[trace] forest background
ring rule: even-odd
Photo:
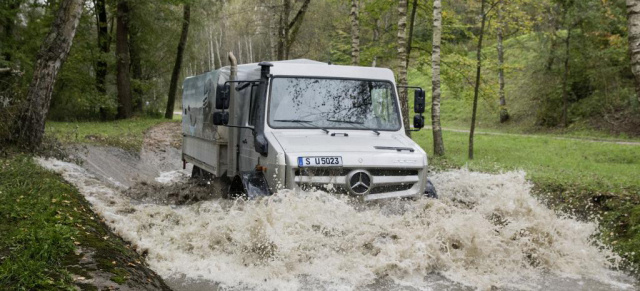
[[[398,71],[398,48],[399,2],[387,0],[260,1],[248,0],[225,1],[205,0],[138,0],[134,1],[93,0],[85,2],[71,50],[61,69],[53,90],[48,120],[70,121],[83,120],[110,120],[138,115],[162,116],[167,107],[167,98],[176,61],[176,52],[185,23],[189,23],[182,64],[179,68],[178,88],[183,78],[228,65],[227,52],[234,52],[240,64],[268,60],[305,58],[337,64],[388,67]],[[441,119],[444,127],[468,128],[471,118],[477,62],[478,37],[484,35],[478,106],[478,126],[517,132],[551,131],[566,132],[603,132],[624,138],[640,135],[640,112],[629,55],[627,9],[625,0],[516,0],[486,1],[483,14],[480,0],[442,1],[441,81],[442,85]],[[60,0],[7,0],[0,3],[0,97],[0,134],[7,136],[12,119],[16,119],[29,87],[38,51],[54,19]],[[408,84],[425,87],[429,102],[431,91],[433,36],[433,0],[408,0],[406,4]],[[127,112],[119,112],[123,102],[118,89],[123,85],[118,75],[118,42],[126,41],[130,93]],[[481,30],[482,15],[486,16],[486,27]],[[504,78],[502,92],[499,74],[502,69]],[[121,19],[126,29],[117,29]],[[189,20],[184,20],[189,7]],[[357,49],[357,60],[352,56]]]

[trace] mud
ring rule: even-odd
[[[363,204],[344,196],[326,193],[283,190],[268,198],[249,201],[220,199],[214,187],[206,182],[189,180],[189,169],[183,170],[173,137],[167,137],[172,128],[163,128],[166,134],[152,130],[140,156],[130,155],[113,148],[88,147],[88,154],[78,154],[84,161],[83,166],[52,160],[38,160],[41,165],[60,173],[83,193],[94,209],[115,232],[146,257],[149,265],[175,290],[223,289],[230,290],[449,290],[491,289],[512,290],[587,290],[636,289],[634,280],[617,269],[620,264],[620,257],[595,239],[598,229],[596,223],[579,221],[548,209],[531,194],[531,186],[521,171],[494,175],[458,170],[435,174],[432,178],[442,199],[394,200]]]

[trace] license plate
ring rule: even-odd
[[[337,156],[330,157],[327,156],[323,157],[298,157],[298,166],[301,167],[339,167],[343,166],[342,157]]]

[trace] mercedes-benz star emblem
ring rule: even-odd
[[[357,195],[363,195],[367,194],[370,190],[372,185],[371,179],[371,175],[367,172],[362,170],[357,170],[352,172],[348,176],[348,184],[350,192]]]

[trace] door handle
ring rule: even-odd
[[[243,144],[247,144],[247,142],[248,144],[247,139],[246,139],[242,140],[242,142]]]

